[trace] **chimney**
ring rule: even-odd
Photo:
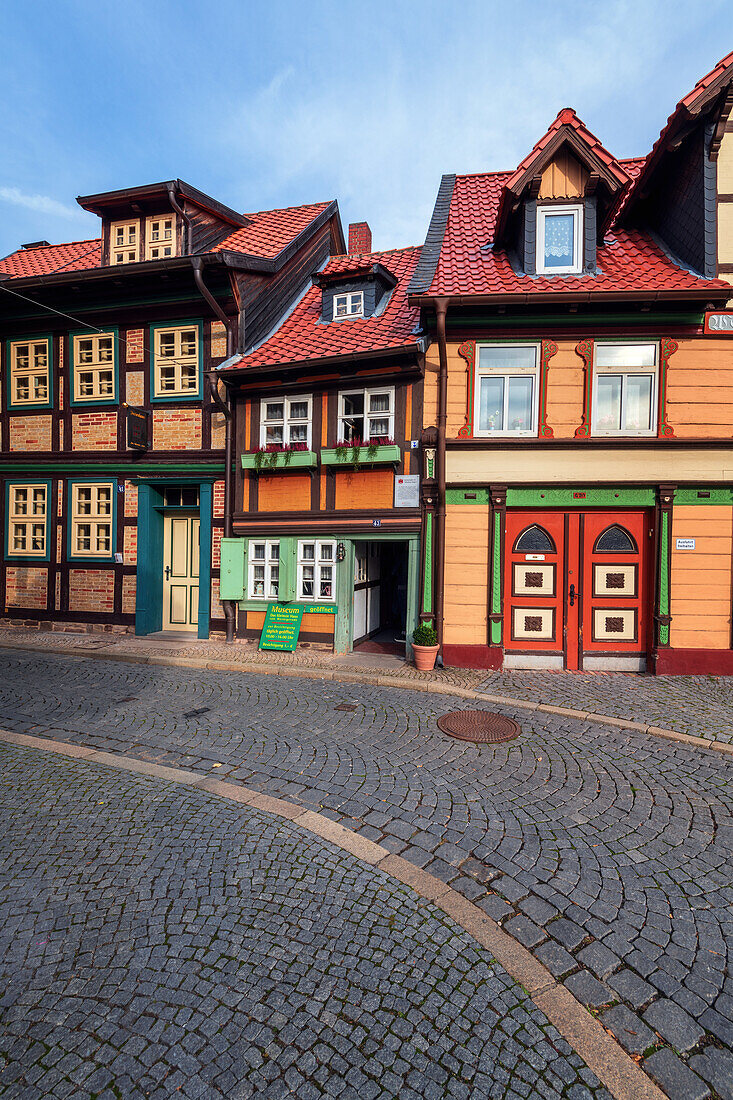
[[[370,253],[372,250],[372,237],[371,230],[367,222],[349,223],[348,232],[348,254],[357,254]]]

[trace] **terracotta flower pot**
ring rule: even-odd
[[[437,644],[433,646],[421,646],[413,643],[412,647],[415,661],[415,666],[418,670],[429,671],[433,669],[439,648]]]

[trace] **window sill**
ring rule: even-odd
[[[386,445],[378,446],[373,454],[369,455],[369,444],[363,444],[358,449],[358,458],[353,457],[353,447],[348,447],[345,452],[340,452],[334,448],[321,450],[321,466],[339,466],[348,467],[379,464],[400,463],[402,456],[401,448],[397,445]]]
[[[241,454],[241,465],[243,469],[255,470],[259,473],[268,473],[276,470],[312,468],[316,466],[317,456],[314,451],[307,450],[305,451],[275,452],[263,454],[261,464],[257,464],[258,455],[263,452],[250,452]],[[273,454],[276,458],[273,463]]]

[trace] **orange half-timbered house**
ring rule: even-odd
[[[730,54],[680,102],[648,157],[618,161],[569,109],[564,109],[516,170],[443,177],[424,251],[410,286],[409,301],[421,308],[423,325],[436,337],[427,354],[424,413],[436,457],[424,485],[427,530],[423,618],[436,620],[445,664],[497,667],[733,672],[731,621],[733,541],[733,311],[727,309],[733,278],[733,58]]]

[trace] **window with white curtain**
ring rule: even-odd
[[[488,344],[478,346],[475,386],[474,436],[508,435],[513,436],[529,436],[537,434],[538,380],[539,347],[535,344]]]
[[[279,542],[267,540],[257,541],[253,540],[249,542],[248,563],[248,593],[250,599],[277,600],[279,588]]]
[[[654,435],[657,428],[657,382],[658,352],[657,343],[628,344],[596,343],[593,367],[592,429],[593,435]]]
[[[541,274],[578,274],[582,271],[583,261],[582,235],[583,219],[583,207],[579,205],[554,205],[537,207],[537,272]]]
[[[298,541],[298,599],[306,601],[335,601],[335,580],[336,544],[334,540]]]
[[[260,446],[266,446],[270,444],[290,446],[301,445],[301,449],[310,449],[312,422],[312,397],[301,396],[262,400],[260,404]]]

